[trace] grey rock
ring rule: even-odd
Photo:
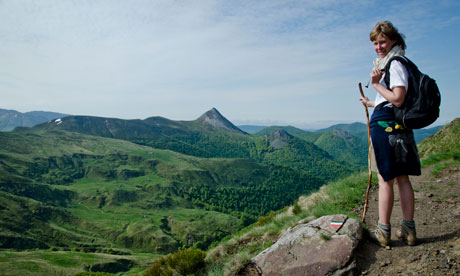
[[[276,243],[259,254],[252,260],[260,270],[264,276],[272,276],[281,275],[285,276],[294,275],[351,275],[356,266],[353,254],[359,242],[362,238],[362,228],[359,222],[344,215],[332,215],[322,217],[305,224],[299,224],[294,227],[287,230],[279,239]],[[341,225],[334,222],[344,222]]]
[[[448,258],[444,258],[440,263],[439,267],[442,269],[449,269],[451,267],[450,260]]]

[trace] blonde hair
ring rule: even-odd
[[[381,22],[378,22],[370,33],[370,40],[372,41],[376,41],[379,35],[382,34],[392,41],[396,41],[395,45],[400,45],[404,51],[405,48],[406,50],[406,44],[404,39],[405,37],[403,34],[399,33],[398,29],[389,21],[385,21]]]

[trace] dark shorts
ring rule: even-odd
[[[420,175],[421,171],[420,162],[417,148],[412,130],[404,129],[396,123],[392,117],[393,112],[391,108],[383,108],[383,110],[374,110],[370,123],[372,144],[374,149],[377,167],[380,174],[386,182],[393,179],[398,176],[405,175]]]

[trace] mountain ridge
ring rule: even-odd
[[[202,115],[197,119],[189,121],[175,121],[160,117],[152,117],[142,120],[127,120],[111,118],[84,116],[70,116],[47,123],[40,124],[32,128],[40,131],[63,130],[99,136],[125,140],[138,144],[161,149],[167,149],[184,154],[200,157],[213,158],[249,158],[265,164],[274,164],[286,166],[290,159],[298,169],[304,169],[309,173],[327,180],[323,176],[330,173],[320,170],[322,166],[334,169],[338,175],[349,173],[358,167],[344,165],[343,160],[338,161],[324,150],[308,141],[300,139],[290,139],[275,145],[270,143],[267,137],[257,137],[240,130],[224,117],[217,109],[213,108]]]
[[[63,117],[68,115],[60,113],[45,111],[32,111],[24,113],[14,110],[0,109],[0,131],[10,131],[17,127],[29,127],[58,118]]]
[[[210,131],[227,132],[247,134],[234,125],[227,119],[216,109],[213,108],[203,114],[198,119],[187,121],[178,121],[172,120],[159,116],[154,116],[143,119],[124,119],[94,116],[72,115],[45,123],[34,126],[34,128],[41,129],[62,129],[70,131],[79,131],[88,134],[114,138],[119,138],[120,133],[116,133],[114,130],[121,127],[131,129],[135,128],[139,131],[128,135],[132,137],[142,137],[148,134],[153,134],[157,136],[171,133],[180,132],[181,130],[192,131]],[[120,136],[127,137],[125,134]],[[102,129],[103,131],[97,133]]]

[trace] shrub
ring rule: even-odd
[[[274,218],[276,214],[274,211],[271,211],[269,214],[269,215],[263,217],[259,217],[258,222],[257,220],[257,225],[262,226],[260,225],[264,225],[272,221]]]
[[[302,210],[299,204],[298,205],[298,201],[296,200],[293,207],[292,212],[294,215],[298,215]]]
[[[144,275],[145,276],[172,276],[175,272],[181,275],[192,275],[205,266],[205,261],[206,253],[199,249],[193,248],[189,248],[184,250],[179,251],[166,257],[163,257],[155,261],[152,265]]]
[[[144,275],[145,276],[169,276],[173,275],[173,270],[169,267],[168,263],[168,259],[165,257],[161,257],[160,259],[156,260]]]
[[[198,249],[194,248],[189,248],[175,253],[170,256],[168,261],[171,267],[175,269],[180,275],[187,275],[191,274],[204,267],[204,260],[206,256],[206,253]]]

